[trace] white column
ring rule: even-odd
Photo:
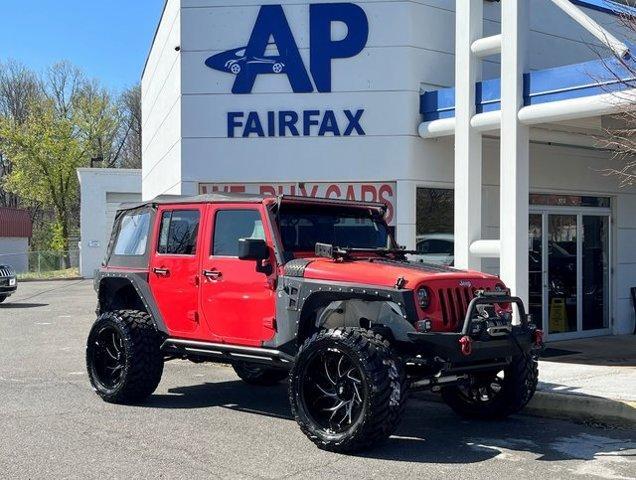
[[[519,296],[527,306],[528,296],[528,226],[529,204],[529,127],[522,125],[518,118],[518,112],[523,105],[523,74],[527,69],[527,60],[528,0],[506,0],[501,2],[502,34],[501,69],[501,81],[500,200],[500,270],[501,278],[512,291],[513,295]]]
[[[404,246],[410,250],[414,250],[416,242],[416,183],[411,181],[396,181],[395,211],[396,239],[398,244]]]
[[[475,114],[475,86],[480,76],[480,60],[472,53],[471,46],[475,40],[480,39],[483,33],[483,1],[457,0],[456,5],[455,91],[455,161],[454,166],[455,188],[454,192],[455,204],[454,228],[455,246],[454,259],[456,267],[481,270],[481,259],[470,252],[471,243],[481,239],[482,197],[482,138],[480,133],[471,126],[471,119]]]

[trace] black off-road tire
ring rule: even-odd
[[[288,378],[289,373],[287,370],[271,368],[248,362],[238,362],[232,365],[237,375],[245,382],[251,385],[266,386],[271,386],[279,383]]]
[[[289,398],[292,412],[303,433],[321,449],[342,453],[348,453],[362,450],[382,443],[395,431],[401,419],[406,401],[408,390],[403,361],[393,353],[388,342],[379,335],[363,328],[338,328],[319,332],[307,340],[300,349],[290,375],[289,390]],[[359,370],[366,386],[361,411],[357,420],[346,430],[337,434],[322,426],[314,419],[306,404],[302,391],[304,378],[309,374],[310,383],[312,373],[307,371],[307,367],[311,365],[311,359],[322,352],[335,350],[345,353]]]
[[[0,295],[0,303],[3,303],[8,297],[9,296]]]
[[[538,362],[534,355],[527,354],[514,357],[510,365],[504,369],[504,376],[499,393],[490,401],[478,401],[471,398],[466,393],[466,389],[460,386],[447,387],[442,390],[442,398],[456,413],[463,417],[473,419],[499,420],[519,412],[531,399],[535,393],[538,381]]]
[[[101,398],[107,402],[121,404],[136,404],[141,402],[153,393],[160,382],[164,366],[163,356],[160,349],[161,339],[149,314],[140,311],[130,310],[119,310],[102,314],[96,321],[90,331],[87,343],[86,356],[87,370],[92,387]],[[100,347],[95,343],[98,336],[105,331],[116,332],[121,336],[122,351],[121,356],[121,379],[114,385],[107,385],[100,378],[96,365],[97,353]]]

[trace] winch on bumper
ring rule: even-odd
[[[542,348],[542,332],[531,321],[520,298],[497,292],[478,292],[469,304],[461,332],[409,332],[408,337],[416,346],[415,351],[421,351],[423,356],[448,364],[446,368],[455,371],[471,369],[489,361],[503,360],[514,356],[531,352]],[[495,314],[495,305],[506,305],[517,304],[520,321],[520,325],[512,325],[512,314]]]

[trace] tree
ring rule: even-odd
[[[628,57],[622,57],[614,51],[614,56],[609,60],[603,55],[599,55],[610,78],[601,83],[611,86],[606,89],[615,100],[623,106],[619,113],[604,120],[603,136],[598,138],[599,146],[611,150],[613,159],[618,165],[601,171],[604,175],[616,177],[620,187],[636,186],[636,98],[634,94],[636,87],[636,64],[633,56],[636,52],[632,52]],[[636,18],[627,10],[618,16],[618,25],[631,41],[636,35]],[[619,85],[618,89],[610,88]]]
[[[55,100],[46,97],[35,106],[25,122],[21,124],[5,120],[0,121],[0,136],[3,141],[3,149],[12,161],[12,171],[5,181],[5,188],[28,201],[52,206],[55,215],[58,236],[59,250],[68,252],[73,207],[78,197],[76,169],[87,164],[87,144],[81,137],[72,119],[63,114]],[[67,256],[65,265],[70,268],[70,262]]]
[[[0,63],[0,117],[8,120],[17,125],[21,125],[27,120],[32,106],[37,99],[41,97],[41,88],[38,78],[33,72],[20,63],[13,61],[9,61],[4,64]],[[18,196],[1,188],[3,179],[12,173],[12,164],[10,158],[0,148],[0,206],[7,207],[17,207],[22,206]],[[31,212],[33,217],[35,212]]]
[[[0,206],[17,206],[30,209],[36,230],[35,237],[46,243],[38,247],[68,251],[70,238],[79,225],[79,191],[75,168],[90,165],[92,158],[101,158],[103,167],[118,167],[139,168],[141,164],[141,98],[139,86],[133,87],[117,95],[104,88],[97,80],[88,81],[78,68],[67,62],[55,63],[40,76],[17,62],[10,61],[0,65]]]
[[[96,82],[83,82],[73,96],[73,117],[79,131],[88,148],[88,156],[92,159],[101,158],[104,166],[117,168],[124,140],[120,137],[124,122],[117,104],[113,100],[110,93]]]
[[[121,118],[123,119],[122,125],[123,137],[122,150],[120,156],[121,166],[127,168],[141,168],[142,150],[142,124],[141,101],[141,89],[138,84],[122,93],[119,101],[120,105]]]

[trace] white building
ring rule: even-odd
[[[117,208],[123,203],[136,203],[141,201],[141,171],[137,170],[97,168],[80,168],[77,173],[80,185],[81,206],[80,211],[81,238],[80,245],[80,258],[79,267],[80,275],[86,278],[92,278],[95,270],[99,268],[104,258]]]
[[[629,290],[636,283],[636,190],[618,190],[616,180],[598,173],[610,165],[610,153],[596,147],[593,137],[609,122],[610,107],[598,106],[602,88],[617,88],[610,80],[598,88],[599,78],[610,78],[597,61],[605,37],[593,31],[600,25],[621,35],[614,16],[603,11],[614,2],[549,0],[468,1],[464,0],[360,1],[348,3],[289,1],[167,0],[143,74],[143,199],[169,194],[185,195],[218,190],[281,193],[372,199],[389,202],[389,219],[400,243],[429,254],[440,248],[427,234],[454,234],[455,264],[499,272],[510,287],[529,302],[532,313],[552,339],[631,332],[635,325]],[[551,117],[544,106],[555,106]]]

